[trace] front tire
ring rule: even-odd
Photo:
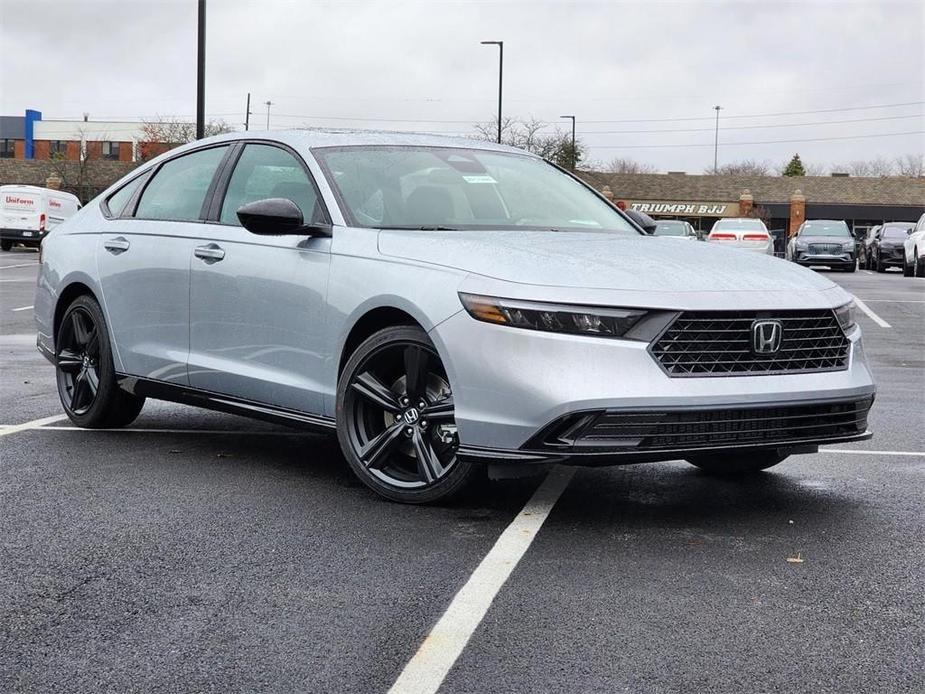
[[[881,273],[885,273],[887,268],[883,263],[881,257],[878,252],[878,255],[875,262],[875,266],[876,272]]]
[[[774,466],[786,459],[789,455],[781,454],[773,451],[753,451],[749,452],[735,451],[724,453],[709,454],[688,458],[688,462],[710,475],[731,477],[751,475]]]
[[[925,256],[919,256],[917,250],[915,250],[915,255],[914,276],[920,278],[925,278]]]
[[[390,326],[375,333],[360,345],[347,362],[338,384],[337,402],[338,438],[344,455],[352,470],[363,483],[385,498],[404,503],[421,504],[447,500],[461,492],[476,476],[478,467],[457,459],[458,438],[455,425],[453,397],[445,370],[432,342],[419,326]]]
[[[845,268],[845,272],[852,273],[856,272],[857,268],[857,262],[855,262]]]
[[[116,380],[110,341],[101,308],[91,296],[83,295],[74,300],[66,310],[56,332],[55,364],[58,393],[65,412],[75,425],[85,428],[116,428],[128,425],[138,416],[145,402],[144,398],[132,395],[120,389]]]
[[[913,262],[909,263],[905,262],[905,258],[904,256],[903,269],[903,277],[913,277],[915,274],[915,260],[913,257]]]

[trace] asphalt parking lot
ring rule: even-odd
[[[874,439],[795,458],[749,482],[716,481],[682,462],[558,473],[561,493],[521,512],[544,478],[491,482],[449,507],[407,507],[379,500],[349,474],[334,441],[240,418],[151,402],[130,429],[116,432],[74,430],[60,414],[51,366],[35,351],[31,309],[37,254],[19,249],[0,256],[0,692],[253,691],[386,692],[419,657],[442,653],[448,670],[440,692],[626,691],[631,692],[923,692],[925,678],[925,280],[865,272],[827,275],[860,298],[871,315],[858,313],[879,390],[871,418]],[[447,660],[447,634],[434,631],[464,585],[489,607],[460,652]],[[501,569],[512,573],[496,593],[479,565],[513,521],[515,532],[529,536]]]

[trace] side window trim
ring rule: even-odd
[[[201,223],[205,221],[204,213],[208,210],[208,206],[215,187],[218,176],[226,165],[229,156],[234,148],[236,141],[224,141],[188,150],[166,159],[148,171],[148,177],[135,193],[124,211],[132,210],[130,215],[126,214],[123,218],[130,219],[136,219],[137,206],[150,183],[165,165],[182,157],[217,147],[223,147],[227,150],[215,171],[207,191],[197,220],[188,223]],[[147,221],[172,221],[170,220],[143,220]]]
[[[305,173],[311,185],[316,197],[316,205],[320,208],[323,224],[331,224],[331,218],[325,202],[315,179],[301,155],[291,147],[278,141],[255,138],[235,141],[239,147],[232,165],[227,167],[227,176],[223,169],[220,184],[214,192],[214,204],[210,206],[209,214],[205,221],[225,226],[236,226],[224,224],[220,221],[221,211],[231,178],[238,160],[248,144],[272,146],[282,150],[294,157]]]
[[[244,149],[244,143],[235,141],[232,151],[226,159],[222,162],[213,185],[208,194],[206,200],[209,204],[205,214],[204,221],[209,224],[220,224],[221,209],[230,180]]]

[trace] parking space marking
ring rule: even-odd
[[[829,453],[864,455],[885,455],[900,456],[925,457],[925,452],[905,451],[892,451],[870,450],[848,449],[820,449],[820,452]]]
[[[880,302],[881,303],[925,303],[925,300],[904,300],[882,299],[866,299],[865,302],[872,303]]]
[[[881,327],[884,328],[889,328],[893,327],[875,313],[859,298],[855,295],[854,299],[856,304],[867,316]]]
[[[551,471],[519,514],[504,531],[465,584],[456,595],[443,615],[427,636],[390,689],[388,694],[431,694],[436,692],[483,618],[494,599],[527,550],[574,474],[575,468],[558,467]]]
[[[11,309],[13,313],[14,312],[19,312],[35,308],[32,304],[28,306]]]
[[[0,269],[8,269],[28,267],[34,267],[38,265],[37,261],[32,263],[19,264],[11,265],[0,265]]]
[[[4,436],[22,431],[39,429],[43,427],[47,424],[53,423],[65,419],[66,415],[62,414],[34,420],[22,424],[14,425],[7,425],[0,430],[0,436]]]

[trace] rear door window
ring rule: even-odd
[[[159,168],[143,192],[140,199],[134,217],[142,219],[181,221],[198,221],[201,217],[202,208],[211,183],[217,169],[228,149],[226,145],[193,152],[168,161]]]
[[[222,206],[220,220],[223,224],[240,225],[236,211],[248,203],[267,198],[282,198],[289,199],[298,206],[306,223],[314,222],[319,223],[324,222],[324,215],[313,183],[302,164],[293,154],[277,146],[261,144],[247,144],[239,158],[229,182]]]

